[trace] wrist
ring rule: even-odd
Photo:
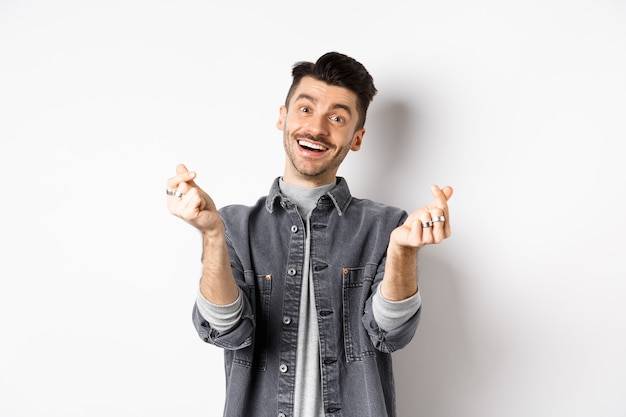
[[[220,221],[213,225],[212,227],[199,229],[204,243],[208,243],[208,242],[225,240],[225,229],[224,224]]]
[[[408,260],[412,258],[417,258],[418,250],[419,252],[419,247],[406,246],[398,244],[390,240],[387,250],[387,257],[397,258],[405,260]]]

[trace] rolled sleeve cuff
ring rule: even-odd
[[[386,300],[378,291],[373,295],[372,306],[372,311],[377,325],[383,330],[388,332],[400,327],[407,322],[410,318],[414,316],[421,306],[421,297],[419,291],[409,298],[399,301],[392,301]]]
[[[198,291],[196,300],[196,304],[201,315],[211,326],[215,330],[221,333],[232,329],[239,321],[242,315],[243,309],[243,297],[240,289],[237,299],[233,303],[226,305],[217,305],[210,302]]]

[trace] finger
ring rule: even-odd
[[[445,238],[446,238],[450,237],[451,233],[450,218],[450,214],[448,208],[446,204],[445,214],[446,218],[445,225],[444,230],[445,228]],[[448,201],[452,196],[454,191],[452,187],[450,186],[445,186],[442,190]]]
[[[185,165],[181,163],[177,166],[176,170],[177,176],[178,176],[184,181],[188,183],[193,186],[195,186],[195,184],[193,180],[196,176],[196,172],[194,171],[189,171]]]
[[[446,238],[446,233],[445,229],[447,220],[444,211],[438,208],[430,209],[430,213],[432,220],[432,231],[433,239],[434,243],[439,243]]]
[[[176,168],[176,176],[169,178],[167,182],[167,190],[177,190],[180,192],[185,193],[191,187],[195,187],[197,186],[193,180],[194,180],[197,174],[193,171],[189,171],[184,164],[179,164]],[[190,187],[180,185],[184,183]]]
[[[198,189],[194,187],[189,189],[180,199],[181,212],[185,218],[195,217],[203,208],[203,201],[199,194]]]
[[[191,188],[185,193],[179,191],[183,186],[176,190],[176,194],[169,198],[167,203],[171,213],[186,220],[192,219],[197,211],[196,207],[200,205],[197,201],[197,193],[195,188]]]
[[[431,209],[431,213],[434,219],[441,220],[434,223],[434,236],[436,243],[440,243],[443,240],[447,238],[451,235],[450,216],[449,211],[447,205],[444,211],[437,208]]]
[[[181,176],[188,173],[189,171],[187,167],[183,164],[181,163],[177,165],[176,170],[176,174]]]
[[[428,244],[433,242],[433,226],[431,214],[428,210],[420,210],[419,219],[420,226],[422,227],[421,234],[421,238],[422,244]]]
[[[447,202],[448,198],[447,196],[441,188],[437,185],[432,185],[431,188],[431,192],[434,198],[434,200],[431,204],[431,206],[436,207],[443,209],[447,206]],[[451,187],[446,187],[450,188],[451,191]]]
[[[438,209],[443,210],[443,214],[448,221],[449,218],[449,214],[447,202],[452,195],[453,191],[452,187],[447,186],[442,189],[435,185],[431,185],[431,191],[435,199],[427,206],[430,210],[434,209]],[[449,234],[450,232],[449,226],[446,221],[446,233]]]
[[[419,247],[421,243],[422,239],[422,226],[420,221],[417,219],[411,222],[405,222],[404,227],[408,228],[406,238],[406,245],[414,247]]]

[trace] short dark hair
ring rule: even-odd
[[[286,99],[285,106],[288,106],[291,98],[303,77],[308,76],[331,85],[346,88],[357,95],[357,109],[359,116],[359,120],[357,124],[357,129],[363,128],[365,124],[367,110],[377,91],[374,85],[372,77],[362,64],[349,56],[336,52],[328,52],[320,57],[315,63],[303,61],[295,63],[292,70],[293,80]]]

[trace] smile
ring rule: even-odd
[[[322,152],[327,150],[327,148],[321,145],[312,143],[306,140],[298,140],[298,144],[303,148],[309,150],[318,152]]]

